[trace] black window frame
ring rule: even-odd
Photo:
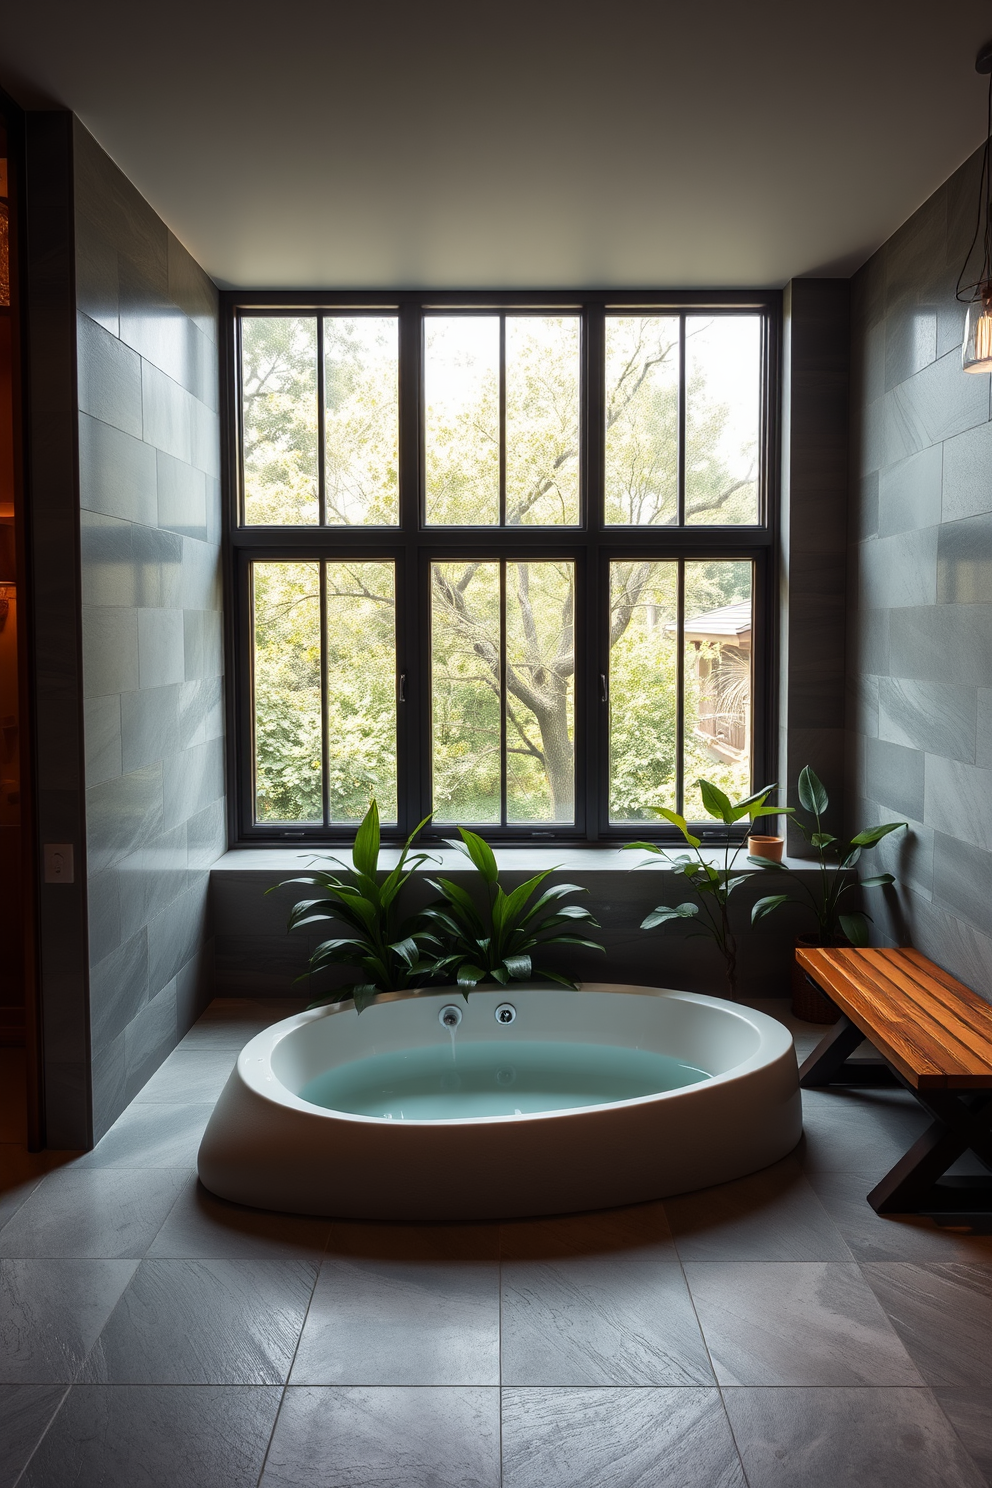
[[[253,801],[250,565],[253,560],[397,560],[397,676],[405,679],[397,714],[399,823],[383,829],[383,839],[403,840],[428,811],[430,718],[429,587],[423,572],[432,559],[574,560],[576,645],[575,708],[575,825],[479,827],[495,845],[619,845],[632,840],[679,841],[679,833],[664,822],[610,823],[607,779],[609,710],[602,679],[609,676],[608,611],[609,563],[634,558],[749,561],[753,564],[752,693],[752,755],[755,786],[771,781],[777,731],[777,586],[775,579],[779,524],[780,361],[782,300],[780,291],[630,291],[560,292],[224,291],[221,295],[222,456],[226,609],[229,830],[233,845],[265,847],[291,843],[339,843],[353,838],[354,824],[255,823]],[[423,520],[422,317],[426,314],[516,312],[581,315],[580,526],[429,528]],[[313,315],[363,312],[399,315],[399,526],[271,527],[241,525],[240,315]],[[604,434],[602,423],[605,319],[607,315],[669,313],[759,314],[762,318],[759,509],[757,525],[607,526],[603,518]],[[727,839],[727,829],[706,822],[700,835],[714,842]],[[455,828],[446,823],[422,834],[427,841],[451,835]],[[684,499],[683,434],[680,427],[679,500]]]

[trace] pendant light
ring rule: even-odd
[[[986,139],[982,160],[976,228],[957,282],[956,299],[968,304],[962,350],[962,365],[964,372],[985,373],[992,371],[992,221],[990,217],[990,198],[992,188],[992,43],[987,43],[978,53],[975,64],[977,73],[989,75],[989,88]],[[975,249],[979,243],[981,252],[977,279],[964,284]]]

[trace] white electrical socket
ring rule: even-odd
[[[44,844],[44,882],[70,884],[74,882],[73,844]]]

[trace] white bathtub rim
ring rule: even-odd
[[[755,1052],[723,1072],[685,1086],[621,1100],[517,1114],[394,1120],[321,1106],[303,1099],[279,1080],[272,1069],[272,1056],[277,1044],[297,1030],[324,1019],[354,1010],[352,999],[297,1013],[277,1022],[253,1037],[240,1053],[235,1068],[240,1080],[254,1095],[278,1108],[295,1110],[312,1117],[376,1128],[392,1127],[433,1129],[483,1125],[513,1125],[644,1106],[677,1098],[700,1098],[704,1092],[748,1078],[794,1052],[793,1033],[772,1017],[746,1005],[700,993],[677,989],[613,983],[578,983],[577,994],[619,992],[687,1002],[719,1009],[753,1026],[760,1036]],[[379,995],[374,1005],[418,998],[464,998],[458,987],[429,987]],[[555,990],[524,982],[507,988],[481,986],[477,992],[512,996],[513,992]]]

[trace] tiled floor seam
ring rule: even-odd
[[[12,1484],[12,1488],[16,1488],[23,1479],[31,1463],[58,1417],[73,1386],[70,1384],[66,1386],[58,1405],[52,1414],[45,1428],[34,1445],[19,1474]]]
[[[935,1389],[929,1387],[938,1408],[961,1444],[963,1450],[968,1458],[974,1465],[979,1476],[984,1476],[983,1469],[968,1447],[963,1436],[945,1410]]]
[[[713,1377],[714,1385],[718,1392],[728,1429],[740,1464],[742,1477],[745,1483],[749,1485],[743,1458],[726,1405],[707,1339],[696,1305],[695,1299],[688,1281],[676,1234],[672,1231],[672,1240],[679,1266],[704,1348],[707,1361]],[[668,1223],[667,1210],[665,1216]]]
[[[503,1452],[503,1359],[502,1355],[503,1333],[503,1256],[502,1223],[497,1228],[497,1272],[498,1328],[497,1333],[498,1355],[497,1383],[498,1387],[498,1449],[499,1459],[498,1476],[499,1488],[503,1488],[504,1475]]]
[[[266,1446],[255,1488],[261,1485],[266,1469],[269,1454],[279,1422],[290,1379],[313,1301],[330,1238],[328,1234],[315,1277],[310,1298],[305,1311],[292,1358],[289,1363],[278,1406]]]
[[[934,1386],[925,1382],[924,1387],[932,1397],[936,1406],[961,1444],[963,1450],[966,1454],[969,1460],[974,1464],[976,1471],[979,1475],[983,1475],[983,1471],[981,1467],[969,1450],[964,1439],[951,1418],[943,1408],[942,1404]],[[896,1333],[901,1337],[884,1305],[871,1286],[870,1277],[865,1274],[864,1264],[858,1263],[861,1274],[865,1283],[876,1297],[883,1312]],[[975,1262],[962,1264],[977,1264]]]

